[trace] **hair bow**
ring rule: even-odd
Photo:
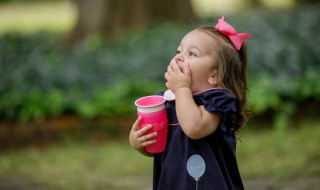
[[[222,34],[228,37],[233,44],[236,50],[240,50],[241,47],[243,43],[246,38],[251,38],[251,35],[246,33],[238,34],[236,30],[229,24],[224,20],[224,15],[222,18],[218,20],[218,22],[215,27],[216,30]]]

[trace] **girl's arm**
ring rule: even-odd
[[[211,113],[205,110],[204,106],[197,106],[193,99],[192,93],[190,87],[191,81],[190,68],[188,63],[184,63],[183,72],[181,71],[179,67],[175,61],[171,61],[166,73],[165,72],[165,77],[167,81],[166,86],[170,89],[175,93],[176,109],[178,120],[185,134],[189,137],[193,139],[199,139],[207,136],[214,132],[217,128],[220,121],[220,116],[216,113]]]
[[[179,123],[183,130],[186,135],[190,138],[195,139],[199,139],[207,136],[214,132],[217,128],[221,119],[217,113],[211,113],[207,111],[203,105],[198,107],[194,102],[190,88],[184,87],[179,89],[175,91],[176,101],[176,111]]]

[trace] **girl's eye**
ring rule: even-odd
[[[189,52],[189,56],[191,56],[196,57],[197,55],[193,52]]]
[[[182,53],[178,50],[176,50],[176,55]]]

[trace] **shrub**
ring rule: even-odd
[[[284,13],[274,13],[255,17],[252,21],[245,24],[245,27],[249,28],[255,39],[249,41],[251,48],[249,72],[249,80],[251,96],[252,108],[255,112],[262,113],[271,107],[276,110],[281,109],[281,105],[290,102],[295,102],[302,101],[311,97],[319,100],[320,90],[320,86],[316,84],[320,82],[320,76],[317,74],[320,69],[320,58],[318,55],[320,52],[320,48],[318,45],[320,37],[316,34],[320,32],[320,13],[314,9],[303,9],[301,10]]]
[[[118,114],[132,114],[134,109],[133,100],[140,96],[154,93],[165,88],[163,74],[183,35],[195,25],[182,26],[170,24],[161,24],[141,33],[126,35],[123,39],[116,42],[108,42],[96,37],[92,37],[80,43],[73,50],[66,50],[59,46],[59,36],[45,33],[41,33],[25,36],[18,34],[7,34],[0,37],[0,117],[4,119],[23,120],[38,119],[70,113],[90,118],[101,115]],[[268,109],[278,113],[278,123],[285,123],[286,118],[295,111],[297,103],[311,98],[319,101],[320,89],[320,78],[317,72],[320,70],[320,48],[317,44],[320,44],[320,12],[315,8],[307,8],[290,12],[281,13],[277,12],[243,14],[228,20],[240,32],[244,31],[252,34],[253,38],[248,40],[250,48],[248,75],[250,106],[255,114],[264,114]],[[209,22],[216,23],[217,17]]]
[[[43,119],[47,117],[59,115],[67,113],[78,114],[82,116],[91,118],[103,114],[130,114],[134,108],[133,99],[146,94],[155,93],[164,87],[164,81],[163,74],[179,40],[176,26],[166,25],[161,27],[155,28],[141,35],[131,35],[126,38],[115,43],[109,42],[93,37],[79,44],[72,50],[68,51],[58,45],[59,36],[42,33],[26,36],[18,34],[8,34],[0,37],[0,75],[2,83],[0,87],[0,117],[10,119],[17,119],[25,121],[31,119]]]

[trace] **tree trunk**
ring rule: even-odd
[[[91,35],[96,34],[108,38],[114,38],[122,34],[125,30],[129,30],[132,28],[145,28],[153,22],[169,21],[180,22],[188,22],[196,19],[190,0],[69,0],[76,6],[78,13],[78,18],[75,26],[66,37],[65,41],[67,46],[71,46],[77,42]]]
[[[262,2],[259,0],[249,0],[249,3],[250,7],[256,9],[257,8],[261,8],[262,6]]]
[[[313,4],[317,4],[317,2],[319,6],[319,0],[296,0],[296,3],[299,5],[304,5]]]

